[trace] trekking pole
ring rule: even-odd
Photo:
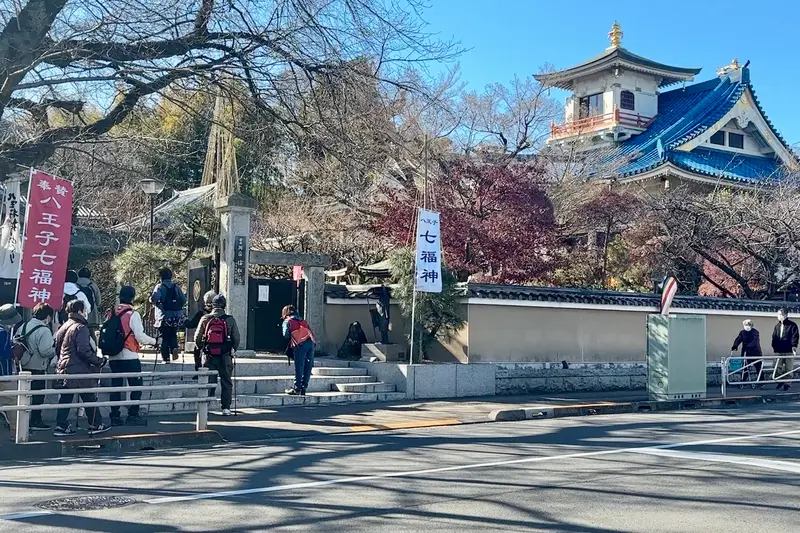
[[[233,390],[234,416],[238,416],[238,397],[237,393],[236,370],[236,361],[235,352],[236,351],[232,352],[233,356]]]

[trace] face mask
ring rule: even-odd
[[[752,330],[752,326],[744,326],[744,330],[749,332],[750,331]]]

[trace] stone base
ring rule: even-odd
[[[375,358],[379,361],[384,362],[406,361],[407,357],[406,351],[404,346],[396,344],[374,344],[368,343],[362,345],[361,355],[363,360],[369,361]]]

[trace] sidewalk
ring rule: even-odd
[[[644,390],[600,393],[575,393],[568,395],[513,396],[434,401],[410,401],[387,403],[324,405],[273,409],[240,409],[237,416],[223,417],[213,413],[209,417],[209,432],[202,435],[194,434],[195,415],[150,415],[146,427],[117,427],[97,438],[90,438],[84,429],[71,439],[54,438],[51,432],[32,433],[30,444],[18,446],[4,439],[0,444],[0,459],[17,459],[91,453],[107,451],[133,451],[199,444],[212,444],[224,441],[242,443],[268,440],[293,439],[307,436],[466,424],[519,419],[527,417],[489,417],[493,412],[512,413],[524,412],[526,406],[538,415],[526,418],[541,418],[540,409],[549,408],[561,413],[555,416],[576,416],[620,412],[635,412],[651,405]],[[779,393],[773,389],[755,390],[730,390],[727,401],[720,403],[720,391],[716,388],[708,391],[709,402],[690,402],[693,408],[723,407],[727,404],[752,404],[767,402],[800,402],[800,392]],[[660,402],[659,409],[684,409],[688,406]]]

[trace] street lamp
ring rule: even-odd
[[[154,213],[155,199],[165,189],[165,184],[163,181],[151,178],[147,178],[139,181],[139,185],[141,189],[150,199],[150,222],[149,241],[152,245],[154,233]]]

